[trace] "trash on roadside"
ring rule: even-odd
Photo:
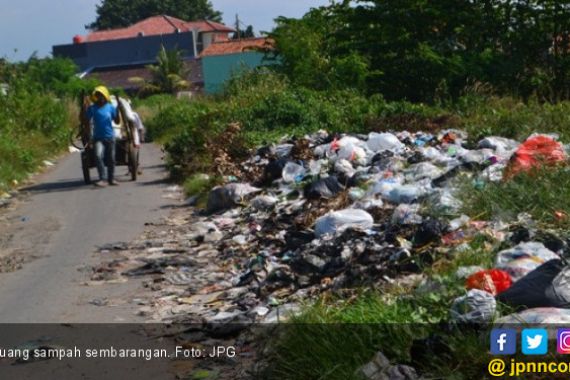
[[[514,154],[511,162],[507,170],[507,179],[521,172],[528,172],[532,169],[539,169],[543,166],[552,166],[558,164],[564,163],[567,157],[563,145],[555,140],[551,137],[543,135],[530,136],[523,144],[521,144]]]
[[[466,295],[458,298],[452,304],[450,312],[451,319],[456,322],[463,323],[484,323],[492,321],[495,317],[496,313],[496,302],[494,296],[487,291],[476,289],[470,289]]]
[[[539,325],[562,325],[570,323],[570,309],[565,309],[549,307],[543,307],[539,308],[535,308],[524,310],[520,312],[511,314],[498,319],[495,321],[495,325]]]
[[[366,230],[371,228],[374,222],[372,216],[364,210],[354,209],[347,209],[343,210],[330,212],[318,219],[315,224],[315,233],[317,237],[320,237],[327,234],[335,234],[341,232],[347,228],[359,228],[363,230]]]
[[[499,294],[507,290],[512,285],[512,278],[507,272],[496,269],[490,269],[477,272],[467,278],[466,283],[466,289],[478,289],[483,290],[493,295]]]
[[[528,308],[545,307],[570,308],[570,268],[565,265],[561,260],[550,260],[529,273],[516,282],[506,291],[498,295],[497,299],[502,302],[511,306]]]
[[[496,268],[501,269],[509,273],[514,281],[516,281],[546,262],[550,260],[554,260],[559,258],[559,256],[545,247],[543,243],[537,242],[524,242],[510,249],[501,251],[497,255],[495,261]]]

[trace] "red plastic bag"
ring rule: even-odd
[[[466,283],[466,287],[468,290],[473,289],[478,289],[486,291],[494,295],[496,295],[508,289],[512,284],[512,278],[507,272],[496,269],[492,269],[490,270],[485,270],[477,272],[467,278]]]
[[[539,168],[544,165],[551,166],[566,161],[566,155],[563,145],[548,136],[539,135],[527,139],[517,150],[513,156],[511,163],[507,171],[506,179],[521,172],[527,172],[534,168]]]

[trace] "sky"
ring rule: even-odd
[[[72,43],[73,36],[86,34],[85,25],[95,20],[96,14],[96,6],[102,0],[0,0],[0,57],[13,61],[27,60],[35,51],[40,58],[50,55],[52,46],[63,44]],[[235,25],[235,15],[239,14],[240,21],[245,25],[253,25],[255,31],[270,31],[274,25],[273,20],[279,16],[299,18],[311,8],[329,4],[329,0],[211,0],[214,9],[222,12],[224,23],[231,25]]]

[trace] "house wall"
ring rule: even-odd
[[[204,83],[204,91],[208,94],[214,94],[221,91],[225,82],[231,78],[232,74],[244,69],[252,69],[261,65],[264,57],[264,53],[254,52],[244,52],[241,53],[213,56],[207,56],[202,58],[202,67]]]
[[[168,50],[175,49],[182,50],[183,58],[189,59],[194,57],[193,38],[193,32],[185,32],[183,33],[153,36],[143,36],[132,38],[105,41],[91,42],[77,44],[59,45],[53,47],[53,56],[58,57],[67,57],[73,60],[79,67],[83,71],[89,68],[98,67],[107,67],[134,64],[139,64],[152,63],[156,61],[156,57],[162,45]]]

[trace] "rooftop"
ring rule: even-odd
[[[259,38],[252,38],[219,42],[214,43],[204,49],[200,55],[201,57],[241,53],[247,51],[269,50],[274,48],[274,41],[265,37]]]
[[[208,32],[229,33],[234,32],[234,29],[220,23],[206,20],[198,21],[185,21],[174,17],[163,15],[151,17],[125,28],[114,29],[97,31],[89,33],[85,38],[85,42],[90,42],[103,41],[136,37],[142,35],[148,36],[151,35],[158,35],[185,32],[196,30],[200,32]]]

